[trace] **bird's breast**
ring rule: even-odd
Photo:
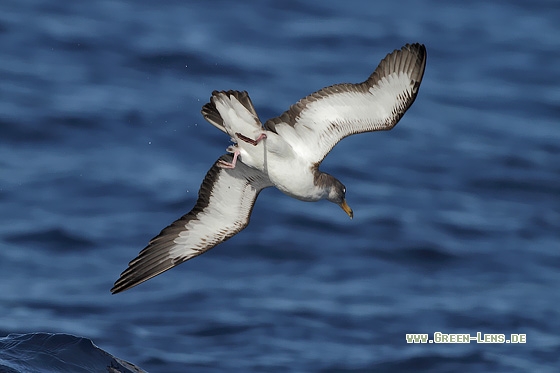
[[[270,156],[267,169],[269,178],[280,191],[294,198],[305,201],[317,201],[326,197],[325,193],[316,186],[314,182],[314,178],[311,169],[308,165],[301,165],[299,162],[287,159],[281,159]]]

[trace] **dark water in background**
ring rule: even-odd
[[[142,369],[115,357],[100,349],[89,339],[61,333],[54,334],[50,333],[30,333],[26,334],[10,334],[9,336],[0,338],[0,373],[32,372],[51,372],[88,373],[92,372],[125,373],[143,373]]]
[[[270,372],[453,371],[554,372],[560,364],[560,24],[559,1],[390,1],[258,2],[106,1],[84,2],[31,0],[0,2],[0,335],[35,332],[68,333],[92,339],[97,346],[150,372]],[[393,131],[350,137],[337,146],[322,166],[348,186],[347,198],[355,213],[353,222],[336,206],[327,202],[311,204],[293,200],[271,189],[260,195],[250,226],[243,233],[211,251],[128,292],[111,297],[109,288],[129,262],[159,230],[192,207],[203,175],[228,144],[228,138],[201,119],[200,109],[215,88],[248,90],[262,119],[277,115],[302,96],[332,83],[363,81],[386,54],[408,42],[423,42],[428,48],[428,66],[417,101]],[[527,333],[527,344],[405,344],[405,333]]]

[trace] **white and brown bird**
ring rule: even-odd
[[[366,132],[392,129],[415,100],[425,69],[427,53],[423,44],[409,44],[387,55],[366,81],[356,84],[337,84],[322,89],[300,100],[281,115],[262,124],[247,93],[236,91],[214,91],[209,103],[203,106],[202,113],[206,120],[231,137],[234,144],[226,150],[231,154],[222,155],[209,170],[202,183],[196,204],[191,211],[161,231],[129,264],[112,289],[112,294],[124,291],[207,251],[238,233],[248,225],[253,206],[261,189],[274,186],[289,196],[305,201],[328,200],[338,205],[352,218],[354,213],[345,200],[346,188],[338,179],[319,170],[320,163],[340,140],[350,135]]]

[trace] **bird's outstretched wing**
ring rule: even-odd
[[[365,82],[356,84],[338,84],[324,88],[300,100],[280,116],[269,120],[264,124],[265,128],[278,134],[286,140],[299,155],[312,163],[319,163],[341,139],[350,135],[365,132],[392,129],[415,100],[425,69],[427,53],[424,44],[407,44],[401,49],[388,54]]]
[[[151,240],[146,248],[142,250],[136,258],[130,262],[128,268],[124,271],[111,290],[112,294],[126,290],[139,284],[190,259],[203,253],[238,233],[248,225],[253,206],[261,190],[272,185],[267,176],[263,173],[238,161],[234,169],[225,169],[218,166],[218,161],[232,162],[232,156],[228,154],[221,156],[208,172],[201,185],[197,202],[191,211],[162,230],[160,234]]]

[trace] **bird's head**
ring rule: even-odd
[[[346,190],[345,186],[341,182],[335,178],[331,176],[332,180],[330,186],[327,197],[327,200],[336,204],[340,206],[348,215],[352,220],[353,216],[353,212],[346,202],[345,198]]]

